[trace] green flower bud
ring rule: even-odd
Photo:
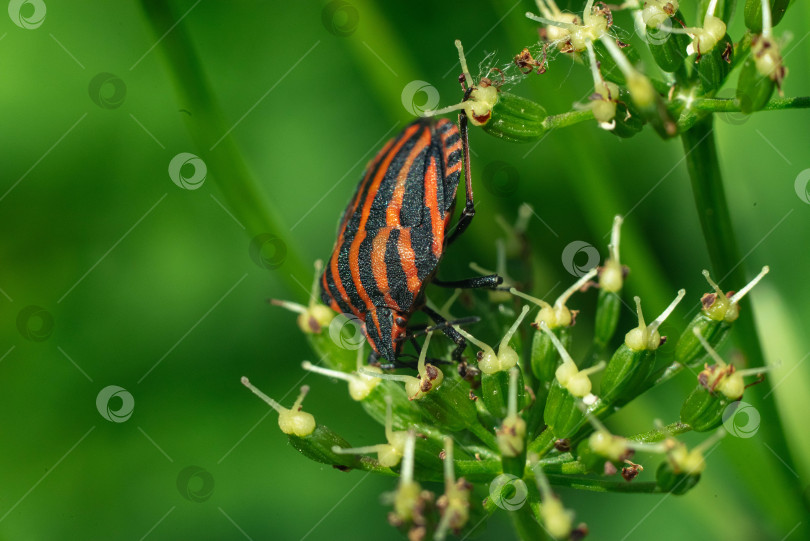
[[[379,367],[369,366],[364,369],[362,365],[363,353],[363,349],[359,348],[357,354],[356,372],[347,373],[320,367],[314,365],[308,361],[302,362],[302,368],[306,370],[337,379],[347,381],[349,393],[352,399],[359,402],[365,400],[377,387],[381,381],[380,379],[361,372],[361,370],[378,374],[383,373]]]
[[[470,519],[470,497],[473,488],[463,477],[456,481],[453,463],[453,438],[445,437],[444,462],[445,493],[438,499],[437,504],[442,517],[435,534],[435,539],[440,541],[444,539],[448,530],[452,530],[457,535]]]
[[[241,382],[245,386],[279,413],[278,423],[280,428],[285,434],[303,437],[310,435],[315,429],[316,425],[314,417],[310,414],[302,411],[301,406],[304,399],[309,390],[309,386],[302,386],[301,391],[292,408],[288,409],[285,408],[251,384],[247,377],[242,377]]]
[[[683,21],[685,17],[678,11],[679,7],[677,0],[652,0],[644,3],[644,8],[640,11],[640,16],[648,36],[646,40],[650,51],[654,59],[661,69],[667,72],[674,72],[683,67],[687,54],[686,50],[690,40],[685,34],[670,32],[674,21]]]
[[[511,458],[520,456],[523,452],[525,448],[525,443],[527,426],[525,422],[518,413],[518,392],[522,384],[519,377],[520,371],[518,367],[513,367],[509,373],[510,381],[508,391],[508,411],[502,424],[496,432],[496,436],[499,448],[503,457]]]
[[[634,451],[627,446],[627,439],[613,435],[606,431],[597,430],[587,439],[581,441],[577,447],[577,458],[589,471],[602,475],[610,475],[616,472],[622,465],[625,460],[631,458]]]
[[[534,101],[507,92],[501,91],[497,102],[492,109],[491,119],[483,126],[483,130],[493,136],[511,142],[523,143],[537,141],[548,131],[543,121],[548,115],[545,109]]]
[[[577,455],[579,462],[585,466],[589,471],[599,474],[612,475],[616,473],[627,464],[632,471],[637,474],[641,467],[628,461],[636,451],[652,453],[662,453],[667,450],[662,443],[651,443],[632,441],[622,437],[611,434],[603,424],[592,414],[587,414],[587,418],[595,430],[588,438],[580,442],[577,448]],[[636,476],[624,477],[629,481]]]
[[[719,25],[710,25],[712,30],[698,35],[689,47],[694,49],[689,51],[698,53],[697,67],[698,77],[703,94],[713,93],[721,88],[731,70],[733,59],[733,42],[728,34],[723,34],[718,37],[712,32],[719,32]],[[718,18],[712,18],[717,22],[725,29],[725,25]]]
[[[775,88],[780,89],[787,72],[782,63],[782,58],[779,46],[774,39],[764,34],[762,35],[754,35],[751,40],[751,53],[744,63],[739,77],[736,95],[741,111],[746,114],[762,109],[768,102]]]
[[[405,390],[411,402],[428,421],[448,431],[458,431],[467,428],[480,428],[476,408],[460,378],[455,373],[446,377],[437,367],[425,363],[426,356],[432,332],[429,332],[420,353],[418,368],[419,377],[396,374],[380,374],[363,370],[364,374],[390,381],[399,381],[405,383]],[[485,443],[494,444],[494,437],[484,430],[476,432]]]
[[[566,509],[560,500],[552,491],[549,482],[544,473],[540,464],[536,464],[532,469],[540,496],[542,501],[539,514],[545,529],[554,539],[567,539],[572,535],[574,515],[573,511]]]
[[[561,12],[554,2],[550,1],[547,7],[544,3],[537,3],[543,17],[527,12],[526,17],[532,20],[548,25],[541,33],[550,41],[556,43],[559,50],[564,53],[573,52],[581,52],[585,50],[588,43],[597,40],[606,33],[610,25],[609,10],[599,6],[594,7],[594,0],[588,0],[584,9],[581,21],[579,17],[574,14]]]
[[[274,299],[270,301],[274,305],[283,307],[299,314],[297,321],[298,325],[302,332],[309,334],[321,334],[324,328],[329,326],[329,325],[336,315],[334,311],[327,306],[319,302],[318,289],[318,282],[322,269],[323,265],[321,260],[316,260],[314,265],[315,271],[313,282],[310,292],[310,303],[306,306],[293,302]]]
[[[361,332],[353,326],[334,327],[340,336],[337,341],[332,335],[331,327],[335,322],[336,313],[329,307],[319,302],[318,282],[322,269],[322,262],[318,260],[314,263],[315,273],[311,290],[309,304],[305,306],[294,302],[275,299],[270,300],[271,304],[281,307],[298,314],[297,321],[299,327],[316,353],[331,367],[343,371],[350,371],[354,364],[354,341],[356,337],[347,338],[344,343],[350,343],[352,347],[345,348],[341,333],[352,330],[356,333]]]
[[[707,365],[699,374],[697,379],[699,384],[686,399],[682,407],[680,415],[682,422],[689,424],[697,433],[712,430],[722,425],[727,408],[741,399],[746,385],[743,378],[748,375],[761,376],[768,369],[760,367],[744,370],[737,370],[733,365],[725,363],[705,338],[699,334],[699,329],[694,329],[693,333],[714,361],[714,365]]]
[[[401,462],[409,432],[404,430],[398,431],[393,431],[393,421],[392,402],[389,397],[386,401],[387,405],[385,432],[387,443],[355,448],[336,446],[332,447],[332,452],[336,454],[355,454],[377,453],[378,461],[381,466],[391,468],[396,466]]]
[[[308,361],[302,362],[302,367],[306,370],[333,378],[343,380],[348,382],[349,393],[352,399],[359,402],[370,416],[382,424],[386,424],[386,417],[387,401],[392,400],[393,404],[395,424],[397,428],[404,429],[421,420],[421,416],[411,406],[407,395],[402,388],[392,382],[383,380],[370,374],[381,374],[382,370],[377,367],[371,366],[363,367],[364,352],[361,347],[357,353],[357,369],[351,373],[347,373],[316,366]]]
[[[587,284],[599,271],[595,268],[584,275],[560,295],[552,305],[542,300],[519,291],[514,288],[509,289],[511,293],[527,300],[541,307],[532,325],[538,330],[533,339],[531,357],[532,372],[540,381],[546,384],[550,383],[559,364],[560,358],[549,338],[540,329],[540,325],[545,324],[555,335],[558,339],[564,341],[566,348],[569,340],[567,330],[575,321],[576,311],[572,311],[565,305],[571,296]]]
[[[683,494],[697,484],[706,465],[703,452],[725,435],[725,431],[722,430],[690,451],[685,445],[669,437],[665,442],[668,447],[667,460],[661,463],[656,473],[656,481],[659,487],[663,491],[679,495]]]
[[[279,413],[279,426],[284,433],[288,435],[290,443],[302,454],[314,461],[344,468],[359,468],[361,461],[356,457],[344,457],[333,452],[333,447],[347,445],[346,440],[324,425],[317,425],[313,416],[301,410],[301,405],[310,387],[304,385],[292,408],[287,409],[252,385],[247,377],[242,377],[241,382],[257,396]]]
[[[775,26],[780,22],[792,0],[747,0],[744,7],[744,18],[746,27],[756,34],[762,34],[767,22],[767,27]],[[762,9],[767,6],[770,9]],[[769,17],[769,22],[765,18]]]
[[[493,113],[493,109],[500,100],[498,87],[493,84],[488,78],[483,78],[477,86],[469,72],[461,41],[455,39],[455,45],[458,50],[460,63],[464,79],[469,92],[461,103],[433,111],[425,112],[426,116],[434,116],[458,110],[464,110],[471,123],[476,126],[482,126],[488,123]]]
[[[599,276],[600,291],[597,306],[594,333],[594,342],[598,348],[604,348],[610,341],[615,333],[619,318],[622,304],[619,294],[623,287],[625,273],[626,269],[620,263],[620,228],[623,221],[621,215],[614,218],[609,247],[609,256],[604,266],[600,269]]]
[[[685,295],[685,290],[681,289],[676,298],[648,327],[645,323],[639,297],[635,297],[639,324],[637,328],[633,329],[626,334],[625,341],[615,352],[607,366],[601,385],[602,398],[606,403],[624,404],[648,389],[650,383],[649,379],[654,367],[655,351],[664,341],[658,332],[658,328],[672,312]]]
[[[428,332],[419,358],[417,371],[418,373],[417,377],[405,375],[391,374],[385,374],[380,371],[373,371],[366,367],[359,372],[363,375],[374,378],[379,378],[394,381],[402,381],[405,385],[405,390],[410,400],[418,400],[423,398],[440,387],[444,379],[444,373],[432,364],[426,364],[426,354],[429,345],[432,332]]]
[[[421,486],[414,479],[414,462],[415,436],[413,432],[409,432],[405,443],[400,480],[393,497],[393,509],[388,518],[391,524],[398,527],[409,526],[411,531],[415,533],[422,531],[426,524],[425,507],[432,497],[430,493],[422,490]]]
[[[478,367],[482,374],[481,379],[481,398],[488,411],[497,418],[504,418],[507,414],[507,402],[509,394],[510,370],[518,364],[519,357],[516,351],[509,346],[509,342],[516,332],[529,310],[529,306],[524,306],[521,313],[502,339],[499,345],[497,354],[490,346],[478,340],[462,329],[456,328],[460,334],[481,349],[477,356],[478,360]],[[520,392],[521,402],[525,401],[521,374]]]
[[[596,397],[591,394],[592,385],[589,375],[603,369],[605,365],[603,361],[592,367],[583,370],[579,370],[573,360],[557,338],[543,321],[539,327],[552,341],[562,359],[562,363],[555,372],[555,379],[550,388],[544,411],[544,422],[558,439],[572,437],[585,420],[585,413],[579,408],[579,401],[583,401],[587,404],[595,403]]]
[[[554,379],[555,372],[561,361],[561,358],[550,338],[538,328],[538,332],[534,334],[532,342],[531,359],[531,365],[533,373],[547,388]],[[570,347],[572,341],[570,332],[568,327],[558,327],[552,331],[566,349]]]
[[[703,274],[715,293],[706,293],[701,299],[702,309],[691,321],[679,339],[675,349],[675,357],[678,362],[685,365],[692,365],[698,362],[704,356],[705,352],[693,329],[698,329],[700,335],[713,347],[717,347],[739,315],[739,302],[769,271],[769,266],[764,266],[760,273],[737,293],[730,292],[727,296],[711,278],[708,271],[704,269]]]

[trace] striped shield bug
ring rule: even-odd
[[[423,311],[438,324],[446,322],[440,315],[425,305],[424,289],[429,282],[449,287],[494,287],[500,283],[500,277],[493,275],[452,282],[442,282],[434,277],[445,248],[468,227],[474,215],[474,207],[470,173],[466,113],[461,111],[458,127],[447,119],[418,118],[387,143],[370,162],[339,224],[337,241],[320,280],[323,301],[336,311],[355,315],[362,323],[362,330],[372,348],[372,361],[382,356],[390,365],[395,362],[408,335],[406,327],[415,310]],[[466,204],[457,223],[450,227],[462,168],[465,174]],[[457,343],[455,357],[459,358],[467,342],[451,325],[442,325],[441,330]]]

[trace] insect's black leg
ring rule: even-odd
[[[467,344],[466,340],[456,329],[449,325],[444,325],[441,329],[442,332],[454,342],[457,346],[453,352],[452,355],[453,360],[460,361]],[[434,310],[425,305],[420,309],[424,312],[437,324],[446,323],[447,320]]]
[[[467,123],[468,123],[466,112],[461,111],[459,118],[460,135],[462,143],[463,162],[463,166],[465,174],[465,189],[466,201],[465,206],[454,229],[447,239],[447,244],[454,242],[466,229],[470,224],[475,213],[470,168],[470,158]]]
[[[450,281],[445,281],[434,278],[431,282],[438,286],[448,288],[461,288],[465,289],[472,288],[494,288],[503,283],[503,278],[496,274],[474,277],[466,279]]]

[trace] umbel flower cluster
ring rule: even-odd
[[[581,14],[561,11],[554,0],[536,0],[539,14],[528,12],[525,17],[539,25],[540,42],[522,49],[509,63],[497,65],[492,54],[481,62],[481,75],[477,84],[469,74],[461,43],[456,41],[464,76],[465,97],[464,102],[426,113],[430,116],[464,108],[472,123],[494,136],[513,142],[527,142],[539,140],[551,129],[593,119],[599,127],[624,138],[636,135],[648,124],[663,138],[671,138],[684,133],[714,112],[738,112],[749,114],[760,110],[809,106],[804,98],[770,100],[775,90],[782,97],[782,84],[787,74],[781,51],[785,41],[774,37],[773,27],[781,21],[791,0],[747,0],[742,10],[747,31],[735,42],[726,31],[738,3],[734,0],[701,0],[697,2],[696,24],[689,25],[678,0],[628,0],[618,5],[588,0]],[[584,103],[576,103],[572,112],[550,116],[541,104],[505,91],[527,77],[544,74],[550,69],[550,60],[564,56],[589,68],[593,81],[593,91]],[[717,95],[737,66],[739,72],[733,99],[718,99]],[[645,67],[641,61],[640,49],[647,49],[656,65]],[[633,30],[621,29],[619,20]]]
[[[728,334],[739,314],[739,302],[769,270],[765,269],[736,293],[722,291],[704,270],[711,291],[700,297],[673,290],[673,300],[651,321],[643,314],[641,299],[634,297],[637,326],[618,330],[628,270],[620,261],[620,217],[615,217],[606,261],[571,283],[556,299],[541,300],[510,286],[507,265],[526,253],[525,217],[532,211],[525,204],[515,225],[503,224],[508,234],[498,242],[498,271],[505,277],[505,288],[478,293],[488,298],[477,323],[456,319],[449,311],[461,292],[457,290],[442,306],[431,305],[451,322],[466,321],[455,326],[470,344],[461,363],[450,360],[455,344],[434,332],[426,332],[416,369],[405,367],[389,371],[365,364],[366,349],[354,321],[319,304],[315,283],[309,305],[274,301],[298,314],[298,325],[323,363],[303,362],[302,369],[347,383],[350,395],[382,428],[369,438],[375,445],[356,446],[302,409],[307,386],[288,410],[242,379],[244,384],[279,412],[279,425],[293,447],[308,458],[344,471],[365,470],[398,478],[396,489],[388,496],[389,522],[414,540],[443,539],[452,534],[463,537],[483,526],[486,518],[501,508],[511,513],[523,538],[544,538],[543,530],[557,539],[579,539],[588,530],[552,491],[555,484],[587,490],[683,494],[698,482],[706,466],[703,452],[725,433],[721,427],[743,395],[747,376],[761,375],[762,369],[741,370],[720,358],[715,349]],[[650,431],[629,437],[611,433],[601,422],[637,397],[689,367],[696,374],[694,390],[684,399],[679,420],[665,426],[650,418]],[[700,308],[679,337],[661,336],[661,325],[685,297]],[[711,433],[703,443],[691,449],[674,437],[689,430]],[[571,308],[576,298],[597,293],[595,313],[585,314]],[[593,317],[593,337],[575,336],[576,321]],[[641,469],[658,462],[654,481],[634,482]],[[575,340],[588,346],[588,353],[575,361],[570,353]]]

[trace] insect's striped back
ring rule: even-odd
[[[408,317],[427,277],[433,273],[443,252],[445,233],[452,215],[461,169],[461,143],[457,127],[447,119],[437,120],[418,119],[406,127],[400,135],[388,142],[369,164],[357,189],[342,218],[334,251],[322,277],[323,298],[336,310],[354,314],[364,320],[367,313],[382,306]],[[380,334],[387,334],[380,328]]]

